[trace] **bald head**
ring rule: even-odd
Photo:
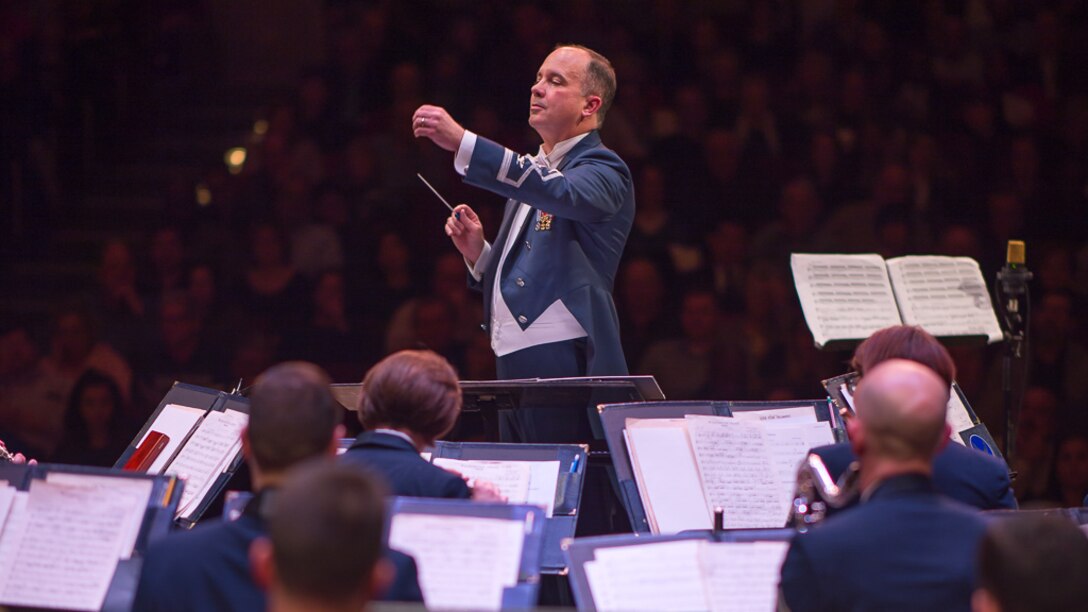
[[[949,387],[933,370],[916,362],[899,359],[891,359],[881,363],[865,374],[858,386],[855,401],[861,432],[865,441],[864,452],[876,457],[897,461],[931,461],[944,437],[947,401],[949,397]]]

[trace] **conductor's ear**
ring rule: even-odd
[[[274,552],[270,540],[262,536],[254,540],[251,544],[249,551],[250,568],[254,582],[265,592],[269,591],[275,582]]]
[[[599,110],[602,104],[602,100],[599,96],[593,95],[586,96],[586,101],[582,112],[583,116],[588,118]]]

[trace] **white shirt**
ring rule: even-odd
[[[525,203],[519,203],[501,254],[492,290],[491,319],[490,325],[492,350],[499,357],[533,346],[585,337],[589,335],[560,299],[548,306],[534,322],[523,330],[503,298],[500,283],[506,259],[520,235],[520,231],[532,210],[531,206]],[[557,167],[569,151],[589,133],[587,132],[557,143],[549,154],[545,154],[541,145],[535,161],[551,168]],[[461,175],[465,174],[478,137],[473,132],[466,130],[454,159],[455,170]],[[476,280],[481,280],[483,272],[494,253],[490,244],[485,242],[484,248],[474,267],[470,265],[470,272]]]

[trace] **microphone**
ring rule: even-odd
[[[1007,249],[1006,263],[997,274],[999,302],[1003,309],[1004,316],[1007,326],[1007,332],[1014,335],[1022,332],[1026,321],[1024,309],[1021,308],[1021,299],[1027,296],[1028,289],[1027,284],[1033,277],[1033,273],[1028,270],[1025,264],[1026,258],[1025,242],[1018,240],[1008,240]]]

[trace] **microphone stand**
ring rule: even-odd
[[[1023,397],[1025,387],[1026,367],[1021,367],[1022,375],[1015,393],[1013,387],[1013,362],[1024,364],[1028,346],[1030,306],[1030,295],[1027,284],[1034,276],[1023,263],[1023,243],[1016,245],[1010,240],[1008,262],[996,275],[997,281],[996,288],[998,308],[1001,314],[1005,347],[1002,363],[1002,384],[1005,425],[1004,445],[1006,462],[1012,467],[1015,453],[1015,422]],[[1018,247],[1018,256],[1014,256],[1014,252]]]

